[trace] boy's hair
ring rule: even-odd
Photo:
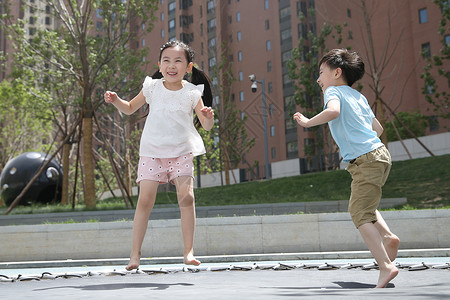
[[[209,78],[203,71],[199,69],[194,65],[192,69],[192,73],[190,81],[193,85],[204,84],[204,88],[202,96],[202,99],[205,106],[211,107],[213,98],[212,96],[211,83]],[[174,40],[164,43],[160,49],[160,53],[158,61],[161,61],[162,54],[164,50],[168,48],[177,46],[184,50],[185,54],[188,64],[193,62],[194,56],[194,52],[192,48],[188,45],[178,40]],[[154,79],[159,79],[163,77],[161,73],[157,70],[151,77]],[[195,120],[195,125],[199,127],[199,121],[197,117]]]
[[[341,68],[344,79],[349,86],[352,86],[354,82],[355,82],[363,77],[365,70],[364,63],[356,52],[350,52],[346,49],[333,49],[324,55],[319,62],[319,67],[323,64],[325,64],[332,69]]]

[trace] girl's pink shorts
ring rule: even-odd
[[[193,154],[191,153],[174,158],[157,158],[147,157],[141,156],[139,161],[138,172],[138,177],[136,181],[138,183],[142,180],[147,180],[156,181],[160,183],[167,183],[170,181],[173,184],[173,180],[177,177],[184,176],[190,176],[194,179]]]

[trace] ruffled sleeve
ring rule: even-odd
[[[198,85],[194,85],[195,97],[196,97],[193,102],[193,107],[192,107],[194,110],[197,105],[203,94],[204,88],[204,84],[200,84]]]
[[[144,97],[145,96],[147,104],[148,103],[150,103],[152,96],[153,91],[156,81],[157,80],[153,80],[151,77],[147,76],[144,81],[142,90],[143,92]]]

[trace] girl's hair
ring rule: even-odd
[[[213,98],[212,97],[211,83],[209,77],[201,70],[193,66],[192,71],[191,79],[189,80],[192,84],[196,85],[200,84],[204,84],[204,88],[202,98],[204,105],[211,107]],[[193,62],[194,57],[194,53],[193,49],[186,44],[182,42],[177,40],[173,40],[166,43],[160,48],[160,53],[158,61],[161,61],[162,54],[164,50],[168,48],[177,46],[184,50],[185,55],[189,65],[189,63]],[[153,80],[154,79],[159,79],[164,76],[158,70],[151,76]],[[195,125],[199,126],[198,116],[195,120]]]
[[[319,67],[324,63],[332,69],[341,68],[343,75],[344,79],[349,86],[352,86],[354,82],[361,79],[363,77],[365,70],[364,63],[356,52],[350,52],[346,49],[333,49],[324,55],[319,62]]]

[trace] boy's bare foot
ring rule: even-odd
[[[195,258],[193,254],[191,253],[187,254],[189,255],[184,256],[184,264],[188,265],[192,265],[197,266],[201,264],[201,262]]]
[[[390,236],[389,235],[385,235],[383,238],[383,243],[386,251],[390,260],[393,261],[396,259],[399,247],[400,239],[394,234]]]
[[[131,257],[129,262],[127,266],[126,265],[126,270],[130,271],[134,269],[137,269],[139,267],[140,261],[140,257]]]
[[[388,268],[389,269],[383,270],[380,269],[380,273],[377,286],[375,287],[378,288],[385,288],[391,280],[393,280],[397,275],[399,271],[393,264],[390,264]]]

